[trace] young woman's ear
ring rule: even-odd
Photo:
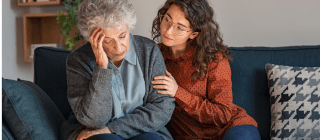
[[[190,37],[191,40],[195,38],[199,35],[199,32],[193,32]]]

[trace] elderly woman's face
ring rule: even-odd
[[[106,29],[102,29],[104,30],[105,37],[102,44],[103,44],[104,51],[108,54],[107,55],[111,62],[117,61],[115,62],[117,62],[122,60],[126,55],[129,50],[130,45],[129,44],[130,37],[129,32],[127,25],[123,24],[123,25],[111,28]]]

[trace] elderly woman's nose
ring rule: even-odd
[[[120,42],[119,41],[115,41],[114,48],[117,53],[122,53],[123,50]]]

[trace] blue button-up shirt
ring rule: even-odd
[[[135,47],[133,41],[133,37],[131,33],[130,36],[130,43],[129,50],[122,62],[120,66],[117,68],[114,64],[109,61],[109,66],[113,69],[112,82],[113,109],[112,118],[112,120],[123,116],[130,113],[131,112],[137,107],[143,105],[143,98],[145,95],[145,82],[144,80],[142,71],[135,51]]]

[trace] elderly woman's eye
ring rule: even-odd
[[[125,38],[126,36],[125,34],[124,36],[120,36],[120,38]]]
[[[110,41],[103,41],[107,44],[110,44],[111,43],[111,39]]]

